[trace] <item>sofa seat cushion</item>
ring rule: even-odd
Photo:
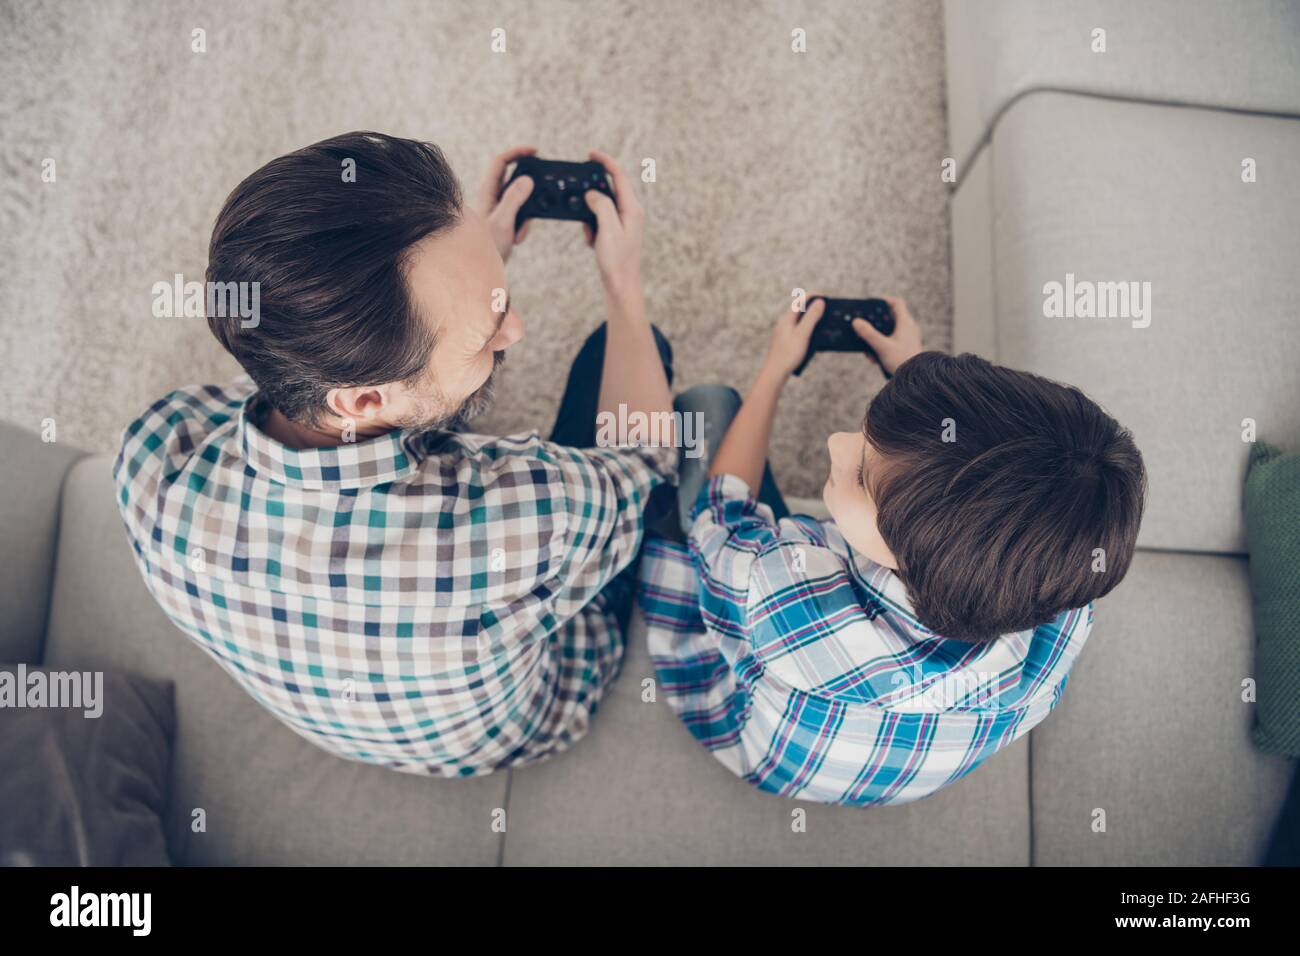
[[[1164,549],[1245,553],[1241,495],[1252,430],[1281,446],[1300,446],[1300,282],[1300,189],[1300,121],[1039,92],[1017,102],[998,124],[990,158],[996,361],[1077,385],[1133,431],[1149,472],[1150,494],[1139,545]],[[1149,282],[1149,314],[1128,318],[1046,317],[1047,284]],[[1257,182],[1242,182],[1242,157],[1256,160]]]
[[[1123,584],[1097,604],[1093,631],[1056,713],[1031,733],[1035,865],[1253,865],[1259,863],[1285,793],[1292,764],[1284,758],[1260,755],[1249,738],[1255,705],[1243,699],[1243,681],[1253,676],[1253,642],[1246,560],[1238,558],[1139,552]]]
[[[513,771],[505,865],[1027,865],[1029,855],[1028,778],[1026,737],[998,753],[957,784],[912,804],[867,808],[827,806],[764,794],[732,774],[692,737],[660,695],[655,702],[644,701],[646,681],[654,679],[640,613],[634,618],[622,674],[585,739],[559,760]]]
[[[74,466],[64,488],[60,539],[45,663],[52,668],[125,670],[174,681],[177,721],[167,839],[171,858],[177,864],[260,865],[432,865],[494,865],[499,861],[501,836],[493,828],[493,810],[505,807],[507,774],[467,780],[430,779],[340,759],[303,740],[253,701],[161,612],[137,572],[113,498],[109,458],[97,455]]]

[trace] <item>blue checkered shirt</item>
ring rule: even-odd
[[[941,637],[917,621],[898,575],[854,552],[833,523],[799,515],[776,522],[769,508],[751,499],[746,483],[733,476],[718,476],[705,485],[696,504],[689,546],[653,539],[648,541],[639,572],[639,596],[660,692],[691,732],[729,769],[762,790],[789,797],[832,804],[871,805],[915,801],[959,779],[1040,722],[1055,707],[1092,624],[1091,606],[1063,613],[1049,624],[977,645]]]
[[[120,510],[146,583],[166,613],[260,703],[300,735],[341,756],[414,773],[464,777],[537,761],[579,740],[620,666],[625,641],[614,609],[618,587],[631,598],[627,568],[638,554],[646,497],[676,471],[672,449],[575,449],[547,443],[535,433],[503,438],[444,433],[423,437],[401,431],[333,448],[293,450],[258,428],[262,407],[246,377],[230,387],[188,387],[163,397],[126,428],[114,472]]]

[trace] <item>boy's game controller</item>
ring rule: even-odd
[[[593,189],[603,193],[613,201],[614,196],[603,165],[595,161],[574,162],[546,160],[531,155],[519,158],[506,187],[520,176],[527,175],[534,181],[533,190],[518,212],[516,220],[516,231],[526,220],[535,218],[578,221],[585,222],[594,232],[597,227],[597,220],[585,201],[585,191]]]
[[[877,298],[858,299],[826,297],[820,294],[808,297],[808,305],[819,299],[825,303],[825,310],[811,336],[808,351],[803,361],[793,374],[799,376],[816,352],[862,352],[876,358],[875,352],[857,333],[852,326],[853,318],[862,318],[884,335],[892,335],[895,328],[895,319],[891,308],[885,300]]]

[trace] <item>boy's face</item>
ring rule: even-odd
[[[827,442],[831,461],[830,472],[823,490],[823,501],[844,537],[853,548],[876,563],[897,570],[897,561],[877,528],[877,508],[868,488],[873,470],[881,468],[884,462],[862,433],[842,433],[832,433]]]

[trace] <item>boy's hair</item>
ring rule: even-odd
[[[413,380],[425,370],[435,337],[408,295],[404,261],[410,247],[428,235],[453,227],[462,218],[460,186],[442,153],[432,144],[370,132],[349,132],[269,161],[235,188],[220,211],[210,242],[208,282],[258,282],[260,322],[246,328],[239,317],[208,315],[209,328],[257,384],[263,397],[290,420],[311,424],[326,410],[326,396],[330,388]]]
[[[907,361],[868,407],[862,431],[884,462],[870,480],[879,530],[895,556],[915,610],[922,623],[942,636],[979,642],[1046,623],[1065,610],[1081,607],[1109,592],[1124,577],[1133,556],[1147,486],[1143,461],[1129,433],[1078,389],[993,364],[976,356],[925,352]]]

